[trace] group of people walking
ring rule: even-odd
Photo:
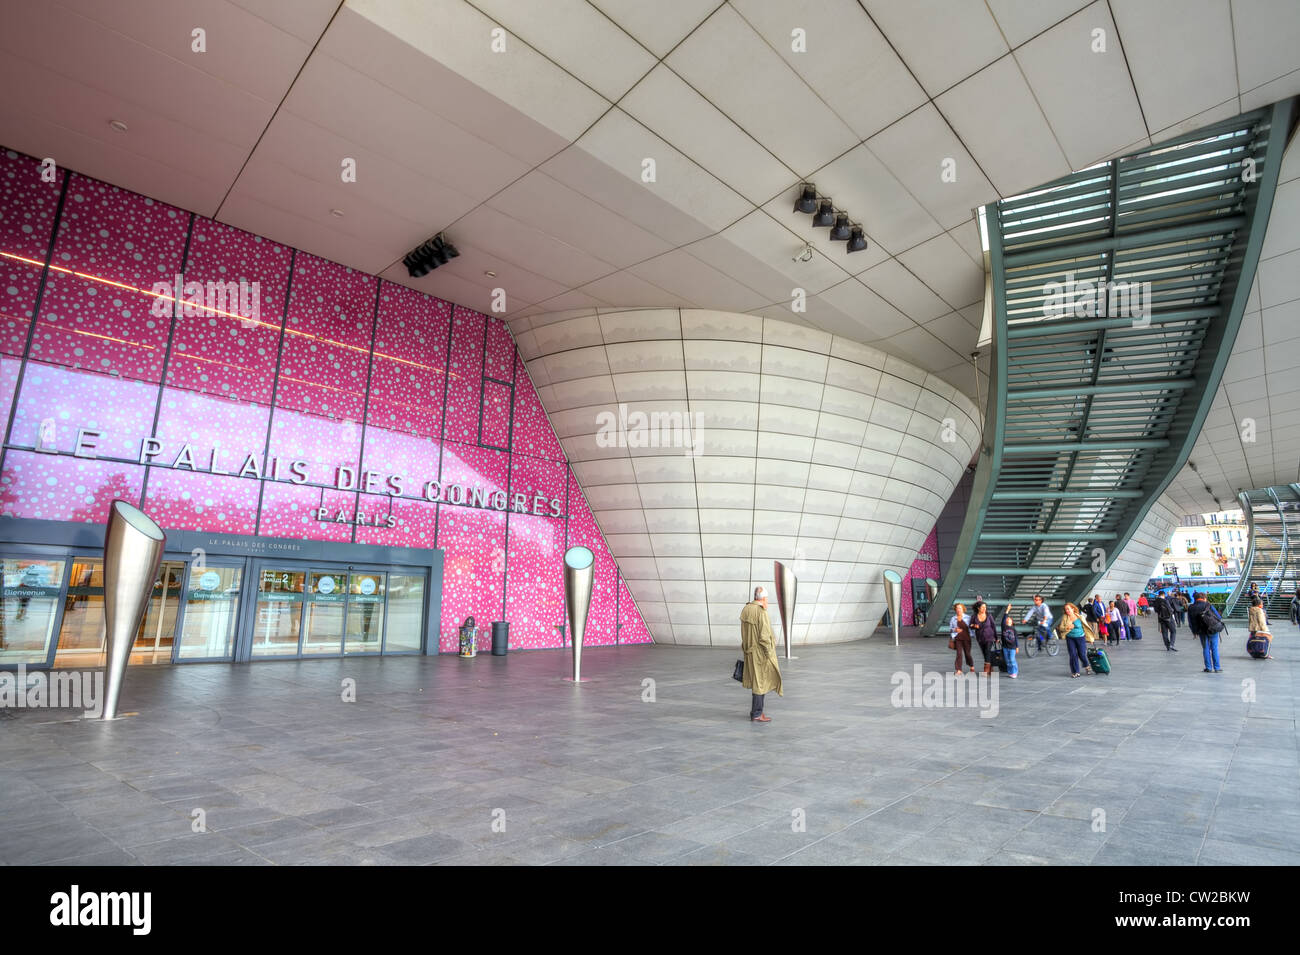
[[[1149,600],[1144,593],[1135,601],[1128,592],[1104,603],[1097,593],[1081,607],[1067,601],[1054,631],[1066,643],[1072,679],[1093,672],[1087,644],[1104,641],[1115,646],[1123,640],[1142,639],[1137,617],[1149,607],[1157,619],[1167,652],[1176,652],[1177,628],[1187,622],[1193,635],[1201,639],[1206,673],[1221,673],[1220,638],[1226,627],[1219,613],[1202,592],[1193,593],[1191,602],[1179,591],[1169,594],[1162,590]],[[998,621],[986,602],[978,597],[969,615],[965,604],[956,604],[949,625],[949,648],[955,650],[956,675],[976,673],[971,644],[979,645],[985,676],[993,673],[995,653],[1002,652],[1008,676],[1018,678],[1017,652],[1020,638],[1014,625],[1009,602]],[[771,721],[763,712],[765,694],[773,689],[781,696],[782,684],[774,637],[768,615],[766,590],[760,586],[742,612],[742,684],[751,691],[750,720],[762,723]],[[1253,658],[1270,659],[1271,634],[1260,594],[1250,592],[1247,651]],[[1053,632],[1053,614],[1041,595],[1036,595],[1022,622],[1034,626],[1027,639],[1036,640],[1040,649]],[[1300,623],[1300,594],[1295,595],[1289,607],[1293,623]]]

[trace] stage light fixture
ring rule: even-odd
[[[868,247],[868,242],[861,226],[853,226],[851,231],[847,246],[847,252],[851,253],[866,250]]]
[[[403,264],[407,267],[409,275],[414,278],[422,277],[459,254],[458,250],[440,233],[422,244],[403,257]]]
[[[830,239],[837,241],[847,241],[851,236],[851,226],[847,215],[842,212],[836,215],[834,224],[831,229],[830,234]]]
[[[814,185],[810,183],[805,183],[802,188],[801,194],[794,204],[794,212],[812,213],[816,210],[817,204],[817,198]]]
[[[829,227],[833,224],[835,216],[832,203],[830,199],[821,199],[818,209],[812,221],[813,227]]]

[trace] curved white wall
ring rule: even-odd
[[[907,570],[979,444],[978,414],[972,402],[947,382],[875,349],[808,328],[743,314],[687,309],[604,309],[531,316],[529,330],[515,332],[530,375],[647,624],[659,643],[735,646],[739,637],[738,613],[756,584],[772,585],[772,560],[792,562],[800,583],[794,637],[796,643],[838,642],[869,636],[884,610],[883,569]],[[648,435],[628,431],[618,440],[618,422],[638,423],[636,413],[665,415],[671,447],[631,447]],[[671,429],[673,414],[700,427],[688,433]]]

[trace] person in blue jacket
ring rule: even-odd
[[[1196,591],[1193,595],[1193,602],[1187,609],[1187,619],[1192,633],[1200,638],[1203,649],[1205,667],[1204,672],[1222,672],[1219,653],[1220,634],[1225,627],[1216,609],[1206,601],[1206,594]]]

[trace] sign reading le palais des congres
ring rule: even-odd
[[[403,496],[408,486],[408,475],[341,465],[332,468],[326,479],[313,481],[309,462],[299,459],[268,458],[255,451],[236,456],[219,448],[195,450],[189,443],[167,449],[156,435],[141,439],[138,464],[260,480],[282,481],[299,485],[307,484],[375,495]],[[502,489],[489,489],[474,485],[427,480],[422,483],[421,498],[426,501],[559,518],[563,512],[563,500],[539,494],[509,493]],[[323,507],[312,509],[317,520],[350,523],[395,526],[394,515],[378,515],[372,522],[359,513],[353,518],[347,518],[344,512]],[[77,432],[73,453],[76,457],[97,458],[103,431],[81,428]],[[55,431],[53,419],[42,422],[36,452],[59,453],[54,445]]]

